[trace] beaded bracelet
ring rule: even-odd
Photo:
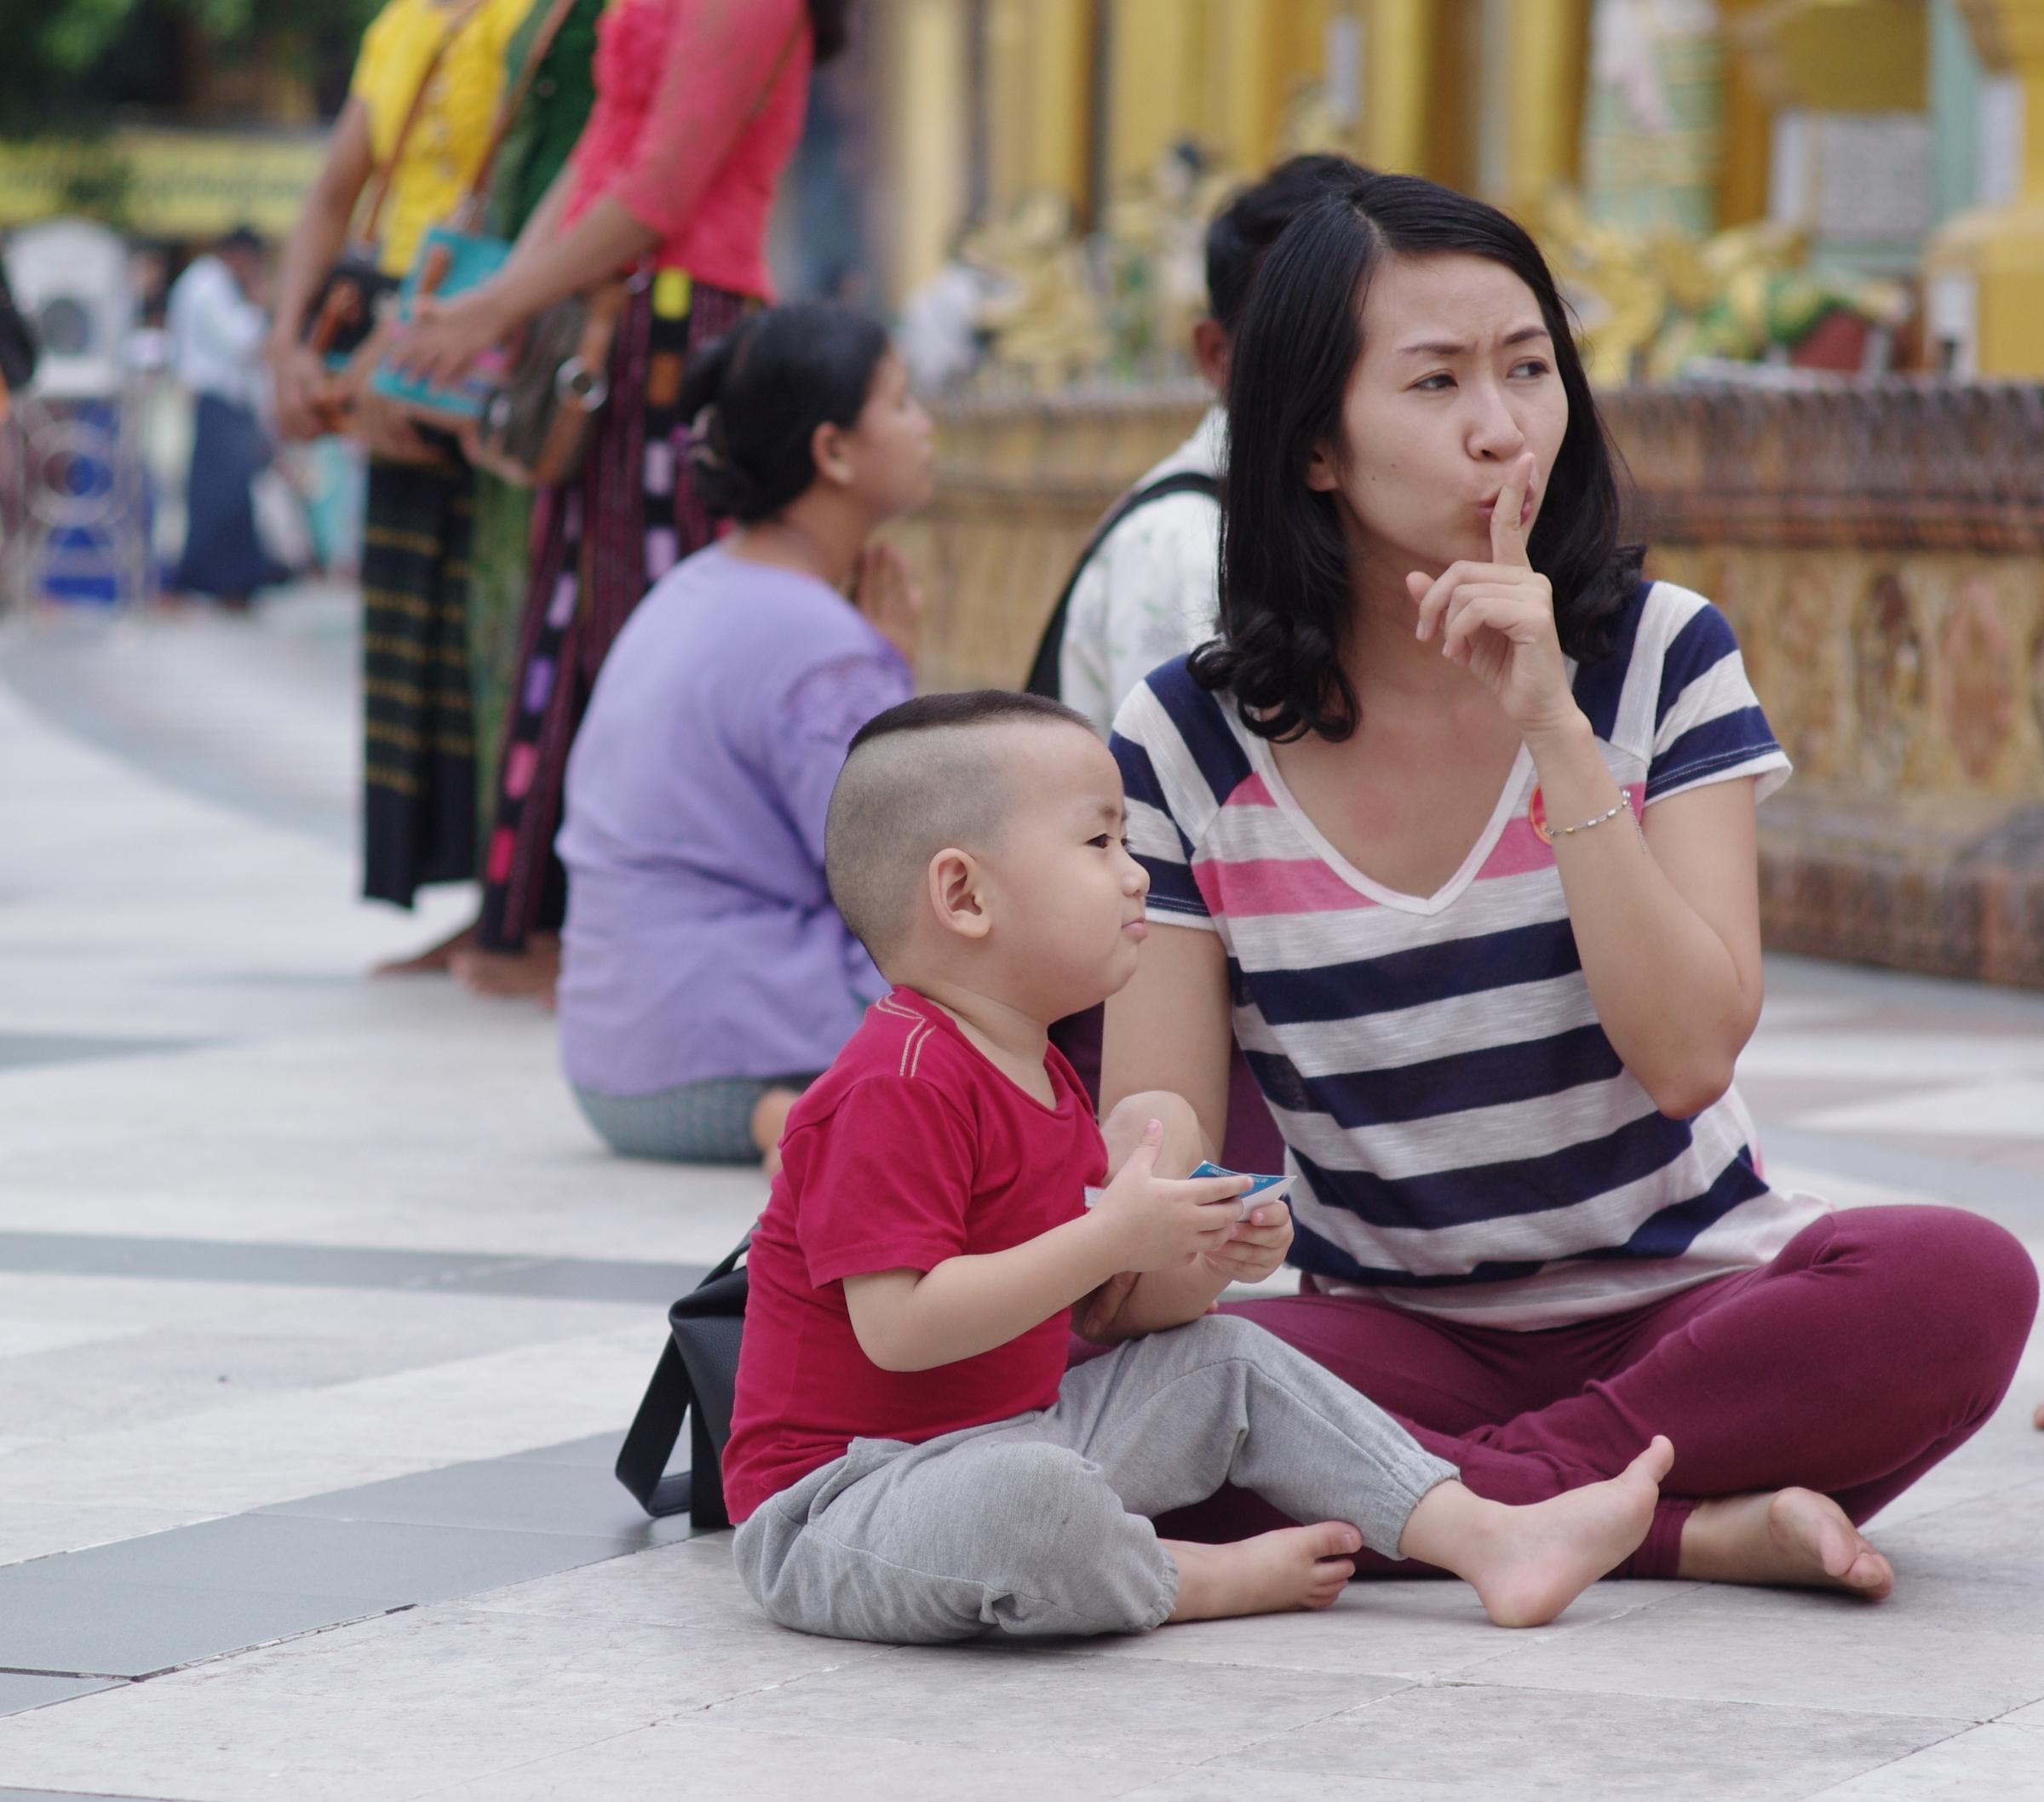
[[[1621,788],[1621,801],[1605,813],[1576,825],[1556,829],[1551,827],[1546,818],[1543,797],[1541,789],[1536,786],[1528,809],[1528,822],[1543,841],[1552,846],[1557,838],[1591,830],[1628,811],[1630,806],[1630,790]]]

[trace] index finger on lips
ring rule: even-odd
[[[1530,450],[1519,455],[1505,475],[1503,485],[1491,510],[1490,530],[1493,560],[1498,563],[1523,567],[1530,563],[1526,547],[1527,533],[1522,519],[1534,472],[1534,456]]]

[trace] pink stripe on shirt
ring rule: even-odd
[[[1376,905],[1374,901],[1343,881],[1318,858],[1302,859],[1264,858],[1235,861],[1205,857],[1194,862],[1191,874],[1210,912],[1218,917],[1309,914]]]

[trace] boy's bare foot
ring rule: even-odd
[[[385,961],[372,967],[371,975],[377,977],[445,973],[451,968],[454,957],[474,944],[477,930],[477,925],[474,923],[411,958]]]
[[[508,952],[468,946],[456,952],[450,964],[456,979],[474,994],[500,998],[532,998],[548,1009],[553,1007],[561,960],[560,939],[554,934],[533,933],[521,951]]]
[[[1894,1587],[1894,1573],[1888,1561],[1859,1532],[1832,1498],[1808,1489],[1792,1488],[1776,1491],[1702,1501],[1684,1525],[1677,1575],[1685,1579],[1754,1584],[1837,1588],[1875,1601],[1887,1596]]]
[[[1674,1451],[1667,1438],[1659,1437],[1616,1478],[1582,1487],[1530,1506],[1513,1506],[1480,1498],[1458,1483],[1444,1483],[1428,1492],[1408,1518],[1398,1547],[1405,1555],[1453,1570],[1473,1586],[1491,1620],[1504,1627],[1538,1627],[1557,1617],[1581,1592],[1624,1560],[1645,1537],[1658,1497],[1658,1485],[1672,1466]]]
[[[1337,1521],[1275,1530],[1238,1541],[1217,1545],[1165,1540],[1159,1541],[1177,1564],[1180,1579],[1176,1606],[1166,1623],[1329,1607],[1353,1574],[1352,1554],[1362,1547],[1361,1535],[1352,1525]]]

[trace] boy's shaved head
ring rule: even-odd
[[[1074,726],[1094,736],[1085,717],[1060,703],[1028,693],[988,690],[918,697],[876,716],[855,736],[830,801],[825,833],[826,880],[833,899],[852,932],[882,965],[904,938],[933,856],[948,846],[982,853],[997,840],[1012,810],[1015,791],[996,754],[995,728],[1024,725]]]

